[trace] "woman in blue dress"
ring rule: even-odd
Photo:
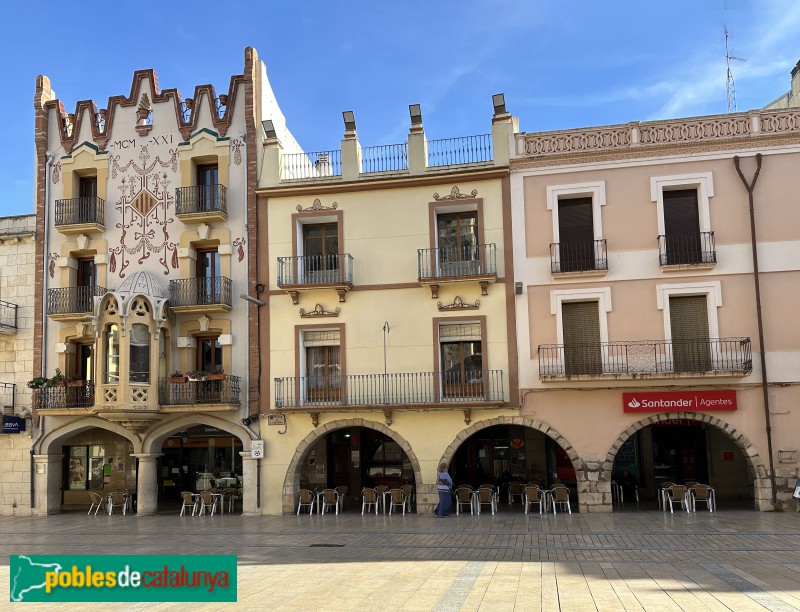
[[[453,481],[447,471],[447,465],[443,463],[439,465],[437,476],[437,486],[439,498],[439,503],[435,510],[435,514],[440,517],[445,517],[450,515],[452,507],[451,492],[453,485]]]

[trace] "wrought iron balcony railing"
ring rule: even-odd
[[[491,133],[479,135],[427,141],[428,158],[427,163],[428,167],[432,167],[487,162],[493,161],[492,138]]]
[[[292,257],[278,257],[278,277],[277,282],[278,286],[288,286],[341,285],[353,283],[353,258],[349,253],[342,254],[319,255]]]
[[[659,252],[659,261],[661,266],[680,265],[691,265],[712,264],[716,263],[716,254],[714,236],[714,232],[702,232],[698,233],[663,235],[658,236]]]
[[[95,389],[93,381],[87,381],[81,386],[61,386],[43,387],[35,390],[33,394],[33,404],[37,410],[73,408],[90,408],[94,406],[95,402]]]
[[[215,380],[171,382],[166,378],[159,378],[159,404],[163,406],[208,404],[240,404],[240,377],[225,375],[223,379]]]
[[[341,176],[342,172],[341,165],[341,150],[336,150],[301,153],[282,155],[282,180],[298,180]]]
[[[93,286],[81,286],[79,287],[54,288],[48,290],[47,309],[47,315],[59,315],[89,313],[93,311],[93,299],[104,295],[106,291],[105,287]]]
[[[418,250],[418,279],[438,279],[458,277],[484,276],[496,274],[496,248],[495,244],[478,245],[457,247],[448,247]]]
[[[362,172],[367,173],[408,170],[408,152],[407,143],[383,145],[362,148]]]
[[[503,375],[502,370],[485,370],[481,371],[400,373],[307,377],[275,378],[275,407],[330,406],[367,406],[422,405],[448,403],[504,402]]]
[[[0,329],[12,330],[17,329],[17,305],[12,303],[0,300]]]
[[[751,339],[743,338],[702,338],[686,340],[656,340],[628,341],[566,345],[539,345],[538,350],[540,378],[577,376],[634,375],[730,373],[746,374],[752,371]]]
[[[93,196],[91,197],[84,197],[56,200],[55,205],[55,223],[56,227],[67,225],[95,223],[100,225],[104,225],[104,214],[105,204],[104,200],[98,197]]]
[[[607,250],[606,239],[582,242],[550,243],[551,273],[580,272],[608,269]]]
[[[217,184],[215,185],[204,185],[176,188],[176,214],[208,213],[217,212],[227,214],[227,188],[223,185]]]
[[[196,306],[210,306],[219,305],[232,306],[231,295],[231,279],[224,277],[202,277],[170,281],[169,289],[171,307]]]

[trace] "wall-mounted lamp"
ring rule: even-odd
[[[189,436],[187,432],[185,431],[181,433],[181,440],[182,444],[184,444],[188,443],[189,439]]]
[[[515,282],[515,294],[518,295],[522,295],[523,291],[523,283],[521,282]]]
[[[265,302],[261,300],[247,294],[240,294],[240,298],[245,300],[258,306],[264,306]]]
[[[493,94],[492,99],[494,110],[495,115],[499,114],[503,114],[507,112],[506,109],[504,95],[503,93]]]
[[[353,111],[345,111],[342,113],[346,132],[347,131],[356,131],[356,124]]]
[[[421,108],[420,104],[410,104],[409,109],[410,117],[412,126],[418,125],[422,126],[422,117]]]
[[[277,134],[272,120],[268,119],[262,121],[262,126],[265,132],[266,138],[270,139],[277,138]]]

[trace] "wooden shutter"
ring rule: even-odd
[[[599,320],[599,309],[597,300],[586,302],[572,302],[562,303],[562,319],[564,350],[565,375],[596,374],[602,373],[602,367]]]
[[[667,259],[666,263],[670,265],[687,264],[694,264],[702,262],[702,252],[699,219],[699,213],[696,189],[663,191],[665,240]]]
[[[560,272],[591,270],[595,268],[594,253],[594,237],[592,207],[592,197],[588,197],[559,200],[558,205]]]
[[[708,324],[707,297],[703,296],[674,296],[669,298],[670,310],[670,323],[672,338],[673,367],[675,372],[703,372],[711,369],[710,345]]]

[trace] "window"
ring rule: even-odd
[[[338,402],[341,397],[342,378],[341,371],[340,330],[316,330],[303,332],[304,359],[305,363],[306,397],[309,402]]]
[[[441,387],[443,397],[483,397],[483,370],[482,331],[480,323],[440,324],[439,329],[440,361],[442,382]]]
[[[710,198],[714,196],[712,173],[703,173],[658,177],[651,177],[651,200],[657,204],[660,265],[687,265],[712,264],[716,262],[716,254],[713,234],[710,227]]]
[[[220,255],[217,249],[197,249],[196,275],[197,279],[197,304],[201,305],[206,304],[218,304],[221,300],[220,261]]]
[[[119,382],[119,328],[117,324],[111,324],[106,327],[104,335],[105,363],[103,382],[106,384],[114,384]]]
[[[196,169],[196,178],[198,189],[198,199],[199,211],[215,211],[219,209],[218,199],[219,195],[218,186],[219,182],[218,175],[218,167],[215,163],[214,164],[198,165]]]
[[[97,177],[79,177],[79,198],[91,198],[93,199],[97,197]]]
[[[707,295],[697,296],[670,296],[669,300],[670,318],[670,325],[672,341],[673,368],[674,372],[704,372],[711,369],[710,343],[707,307]]]
[[[334,282],[338,276],[337,272],[339,268],[339,248],[338,223],[331,223],[302,224],[302,235],[303,269],[307,282],[319,283]]]
[[[551,268],[554,273],[567,272],[575,272],[607,269],[607,260],[605,244],[602,231],[601,208],[606,202],[604,180],[596,183],[588,183],[547,186],[547,208],[552,211],[553,235],[553,244],[551,248]]]
[[[599,318],[599,306],[597,301],[587,301],[585,302],[570,302],[562,304],[562,314],[564,357],[565,375],[602,374],[602,363]]]
[[[221,372],[223,370],[222,357],[222,345],[218,336],[211,337],[201,337],[197,338],[197,349],[196,368],[201,371],[209,373]]]
[[[150,379],[150,334],[147,326],[140,324],[132,324],[129,340],[129,381],[132,383],[149,383]]]
[[[438,214],[436,218],[437,229],[438,263],[442,276],[460,276],[478,274],[480,259],[479,247],[478,214],[476,210],[452,213]]]
[[[82,258],[78,260],[76,284],[77,288],[75,296],[77,310],[74,312],[92,312],[93,308],[93,300],[95,292],[97,273],[95,263],[93,258]]]

